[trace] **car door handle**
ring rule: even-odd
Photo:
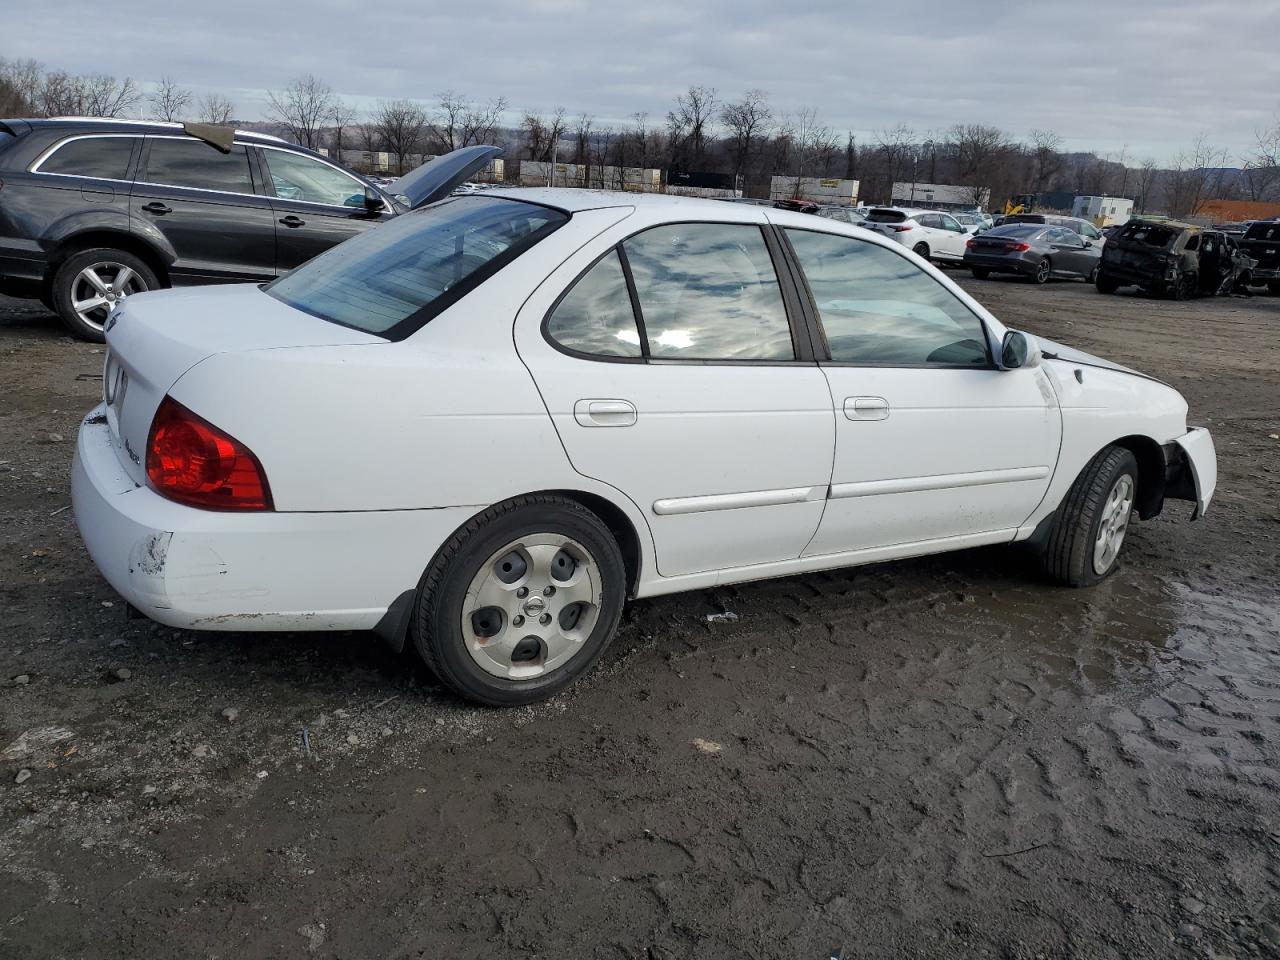
[[[576,402],[574,408],[575,420],[584,427],[624,427],[634,425],[637,421],[637,409],[630,401],[619,399],[584,399]]]
[[[306,222],[297,216],[289,215],[279,220],[278,222],[286,227],[295,228],[304,226]]]
[[[851,397],[844,400],[844,415],[851,420],[882,420],[889,418],[890,406],[886,399],[879,397]]]
[[[142,209],[147,212],[158,215],[163,215],[172,212],[172,208],[161,202],[151,202],[142,206]]]

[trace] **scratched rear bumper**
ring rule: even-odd
[[[81,425],[72,473],[72,498],[79,532],[95,564],[114,590],[147,616],[169,626],[216,630],[372,630],[400,594],[414,589],[439,545],[480,508],[462,507],[401,511],[314,513],[232,513],[201,510],[174,503],[135,483],[121,466],[100,406]]]

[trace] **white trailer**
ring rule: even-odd
[[[1103,196],[1077,196],[1073,202],[1072,216],[1089,220],[1099,227],[1124,224],[1132,217],[1133,201],[1128,199]]]
[[[771,180],[770,200],[797,199],[818,203],[830,204],[857,205],[859,181],[842,179],[786,176],[773,176]]]

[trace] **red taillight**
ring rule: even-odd
[[[966,248],[971,249],[976,246],[974,239],[968,239],[965,244]]]
[[[906,232],[912,229],[912,225],[905,225],[900,224],[896,225],[891,225],[891,229],[895,232]]]
[[[1005,249],[1011,252],[1025,252],[1031,249],[1030,243],[1021,242],[1023,243],[1012,243],[1006,244]]]
[[[177,502],[208,509],[231,510],[273,510],[273,505],[265,474],[256,456],[244,445],[166,395],[154,417],[147,446],[146,471],[149,482],[157,492]]]

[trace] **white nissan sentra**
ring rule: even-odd
[[[346,242],[271,284],[163,291],[131,298],[109,317],[103,401],[82,423],[72,479],[77,524],[97,566],[128,603],[165,625],[210,630],[379,630],[396,646],[410,641],[449,687],[483,704],[522,704],[556,693],[590,668],[610,641],[626,599],[986,545],[1028,542],[1054,581],[1088,587],[1114,572],[1132,515],[1154,517],[1169,497],[1190,500],[1202,516],[1215,489],[1216,458],[1209,432],[1186,425],[1187,404],[1171,386],[1103,360],[1007,328],[937,269],[891,240],[831,220],[743,204],[563,189],[511,189],[439,200]]]

